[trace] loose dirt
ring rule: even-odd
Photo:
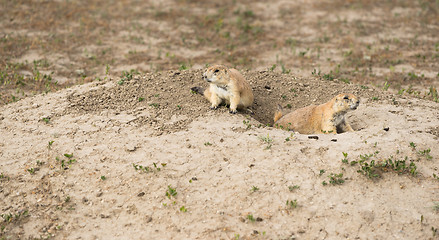
[[[201,79],[202,70],[194,71],[172,71],[135,76],[129,81],[107,84],[103,87],[94,89],[86,93],[71,94],[68,99],[70,103],[67,113],[72,111],[83,114],[101,112],[105,110],[110,110],[118,112],[124,111],[136,115],[143,115],[145,108],[152,112],[152,116],[143,116],[136,118],[134,122],[142,125],[149,124],[160,130],[182,130],[193,120],[210,112],[207,99],[190,91],[190,87],[197,86],[207,87],[208,83]],[[266,71],[250,72],[252,71],[242,72],[252,86],[255,96],[254,105],[247,110],[239,113],[258,121],[263,125],[272,125],[274,112],[278,104],[283,105],[287,111],[313,104],[320,104],[327,101],[339,93],[348,92],[355,94],[367,101],[373,98],[378,102],[395,96],[383,93],[372,88],[336,81],[324,81],[317,78],[298,78],[292,75],[283,74]],[[172,119],[173,124],[165,124]],[[225,112],[225,109],[219,109],[218,112]]]
[[[274,239],[381,238],[434,239],[438,225],[437,208],[437,146],[438,105],[434,102],[394,95],[374,89],[341,82],[261,71],[243,71],[255,91],[256,103],[251,109],[253,113],[243,112],[233,115],[224,107],[214,111],[209,109],[209,103],[201,96],[190,92],[191,86],[206,85],[200,78],[200,70],[190,71],[172,71],[134,76],[122,83],[120,78],[85,84],[56,92],[28,98],[2,107],[0,116],[1,152],[1,187],[2,237],[17,239],[97,239],[106,238],[141,239],[147,238],[188,239]],[[360,96],[361,106],[347,116],[356,131],[350,133],[307,136],[270,127],[273,109],[278,103],[293,109],[312,103],[317,104],[325,101],[338,92],[352,92]]]

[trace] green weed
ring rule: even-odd
[[[291,133],[290,136],[285,139],[285,142],[287,142],[294,138],[294,133]],[[289,131],[289,128],[288,129]]]
[[[298,185],[292,185],[288,186],[289,191],[292,192],[295,190],[300,188],[300,186]]]
[[[134,164],[134,162],[132,165],[137,172],[139,170],[146,173],[151,172],[156,172],[161,171],[161,167],[156,163],[151,164],[154,166],[150,167]],[[166,163],[160,163],[161,166],[164,167],[168,164]]]
[[[339,81],[343,82],[347,84],[350,84],[350,80],[346,78],[339,78]]]
[[[311,71],[312,75],[316,76],[320,76],[321,75],[321,71],[319,69],[318,73],[316,69],[313,69],[312,73]]]
[[[18,221],[20,218],[27,217],[30,215],[28,210],[23,210],[25,211],[19,211],[19,212],[14,214],[10,213],[6,214],[7,213],[1,214],[0,213],[0,217],[2,217],[4,221],[4,222],[9,223],[14,221]]]
[[[346,181],[343,178],[343,173],[336,174],[332,173],[328,176],[330,178],[329,183],[331,183],[333,185],[340,185],[344,183]]]
[[[376,154],[367,154],[361,155],[360,153],[360,157],[361,161],[367,161]]]
[[[48,144],[48,149],[52,149],[51,148],[54,142],[53,140],[51,141],[49,141]]]
[[[66,154],[68,153],[64,154],[64,157],[68,158],[66,159],[61,159],[60,157],[56,157],[56,161],[60,163],[62,169],[67,170],[72,164],[76,162],[76,159],[73,158],[73,154]]]
[[[429,89],[429,92],[427,94],[428,96],[432,96],[431,97],[434,102],[438,102],[439,104],[439,95],[437,89],[435,87],[431,86]],[[438,72],[438,76],[439,78],[439,74]]]
[[[269,137],[269,135],[268,133],[266,137],[261,136],[259,137],[261,141],[267,144],[266,149],[270,149],[272,145],[273,141],[273,139]]]
[[[51,123],[50,122],[50,118],[42,118],[42,122],[43,121],[47,124]]]
[[[159,108],[160,105],[157,103],[152,103],[148,105],[155,108]]]
[[[377,178],[381,176],[377,173],[377,171],[379,168],[379,166],[375,164],[375,160],[370,160],[372,161],[368,162],[365,160],[361,160],[359,161],[360,167],[360,169],[356,171],[360,173],[361,173],[371,179]]]
[[[298,207],[298,204],[296,199],[294,200],[287,200],[286,202],[286,206],[289,208],[294,209]]]
[[[179,69],[180,71],[184,70],[188,70],[189,68],[187,64],[185,63],[181,63]]]
[[[411,80],[415,80],[419,78],[418,74],[417,76],[416,73],[412,72],[409,72],[408,75],[409,76]]]
[[[349,162],[347,158],[348,154],[349,153],[342,152],[342,153],[344,157],[342,160],[342,163],[348,164]]]
[[[284,64],[283,62],[279,63],[281,64],[281,69],[283,74],[289,74],[291,71],[291,69],[287,69]]]
[[[390,86],[390,84],[386,81],[383,86],[383,90],[387,91]]]
[[[252,222],[255,222],[256,220],[252,214],[248,214],[247,217],[248,220]]]
[[[417,167],[414,162],[410,162],[407,166],[407,163],[406,163],[408,159],[406,156],[404,160],[393,160],[393,159],[392,155],[391,157],[381,164],[381,168],[383,168],[383,170],[387,170],[389,169],[398,173],[398,174],[402,174],[407,173],[413,176],[416,176],[417,174],[417,170],[416,172]]]
[[[418,151],[418,153],[419,155],[424,156],[425,156],[427,160],[431,160],[432,158],[431,154],[430,156],[431,149],[429,148],[424,150]]]
[[[412,149],[415,150],[416,148],[416,144],[414,142],[410,142],[409,144]]]
[[[323,74],[322,77],[325,81],[326,80],[331,81],[335,79],[335,75],[334,77],[333,73],[331,69],[330,73],[326,74]]]
[[[38,171],[34,168],[30,168],[26,170],[28,171],[28,172],[33,175],[34,174],[36,173],[34,172]]]
[[[132,79],[133,78],[133,74],[138,74],[138,72],[136,70],[132,69],[129,71],[122,71],[122,73],[120,77],[120,81],[119,79],[118,84],[120,85],[124,84],[125,81],[128,81]]]
[[[250,121],[251,120],[243,120],[243,123],[246,127],[246,129],[251,129],[252,124],[251,126]]]
[[[371,179],[380,178],[382,172],[386,172],[391,171],[395,172],[398,174],[408,174],[413,176],[417,176],[417,167],[413,161],[408,162],[408,157],[402,160],[395,160],[392,155],[387,160],[377,162],[375,159],[370,160],[371,157],[375,156],[377,152],[374,154],[370,154],[360,155],[361,160],[358,161],[360,169],[356,171],[362,174]]]
[[[308,53],[309,49],[308,47],[305,51],[300,51],[298,55],[298,56],[302,57],[306,57],[304,56]]]
[[[167,190],[165,195],[166,195],[170,200],[172,196],[173,198],[174,196],[174,199],[177,194],[176,188],[172,188],[169,184],[168,186],[168,190]]]

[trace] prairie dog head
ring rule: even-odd
[[[227,67],[220,65],[215,65],[210,67],[205,71],[203,75],[203,79],[210,83],[212,83],[216,85],[225,85],[229,83],[229,71]]]
[[[350,110],[354,110],[358,107],[360,102],[358,98],[355,96],[356,95],[343,93],[338,95],[332,100],[334,101],[333,106],[333,108],[335,112],[346,112]]]

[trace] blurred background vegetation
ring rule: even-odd
[[[16,101],[27,96],[53,91],[76,84],[100,80],[121,74],[175,70],[199,69],[211,64],[220,63],[243,70],[274,71],[305,77],[315,76],[330,81],[361,84],[365,87],[378,87],[384,90],[421,97],[438,102],[437,89],[439,85],[439,0],[419,0],[415,1],[389,0],[279,1],[227,0],[223,1],[179,0],[142,1],[138,0],[80,0],[74,1],[0,0],[0,105]]]

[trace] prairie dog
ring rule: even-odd
[[[335,133],[334,134],[350,131],[354,131],[351,126],[347,123],[344,115],[351,110],[356,110],[360,102],[356,95],[343,93],[336,96],[329,101],[323,104],[317,106],[313,105],[298,109],[282,117],[282,109],[278,109],[274,116],[274,126],[280,128],[297,131],[302,134]]]
[[[199,87],[194,87],[190,89],[203,95],[211,102],[211,109],[215,109],[223,102],[230,106],[230,113],[237,114],[237,108],[242,109],[251,106],[254,100],[254,96],[251,88],[249,84],[241,74],[236,69],[230,68],[220,65],[215,65],[208,68],[203,75],[203,79],[210,83],[210,87],[206,89]]]

